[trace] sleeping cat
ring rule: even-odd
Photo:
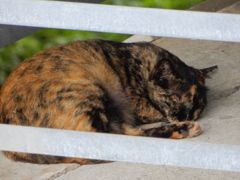
[[[205,79],[217,66],[210,67],[205,69],[197,69],[188,66],[177,57],[165,50],[150,43],[143,42],[139,43],[123,43],[100,40],[90,40],[71,43],[51,48],[37,54],[21,63],[8,78],[2,88],[0,96],[0,123],[61,129],[84,131],[112,133],[131,135],[169,138],[178,139],[200,135],[201,129],[198,123],[194,122],[203,112],[207,102],[206,95]],[[14,160],[36,163],[76,163],[85,164],[95,162],[86,159],[29,154],[16,152],[4,152],[7,157]]]

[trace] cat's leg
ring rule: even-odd
[[[158,137],[175,139],[188,138],[197,136],[201,133],[201,129],[200,125],[196,122],[188,121],[184,121],[186,122],[182,122],[171,124],[167,124],[163,126],[155,128],[144,129],[144,127],[143,126],[144,135],[154,137]]]
[[[158,108],[152,103],[147,98],[138,96],[133,96],[135,97],[131,99],[131,103],[133,107],[135,107],[134,111],[135,113],[135,121],[136,125],[134,126],[129,126],[127,125],[123,126],[124,132],[125,134],[132,135],[148,136],[153,137],[157,137],[177,139],[192,137],[199,135],[201,131],[200,125],[196,122],[192,121],[186,121],[180,122],[177,120],[167,116],[169,112],[168,108],[167,110],[163,108],[162,109]]]
[[[127,126],[124,126],[125,134],[132,135],[142,136],[155,137],[167,138],[174,139],[188,138],[197,136],[201,133],[201,129],[200,125],[196,122],[190,121],[184,121],[186,122],[170,123],[160,122],[156,123],[148,124],[141,125],[135,128]]]

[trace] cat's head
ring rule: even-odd
[[[188,120],[194,120],[198,118],[203,112],[205,108],[207,101],[206,97],[207,95],[207,89],[205,85],[205,79],[209,77],[212,72],[218,67],[214,66],[203,69],[196,69],[192,67],[188,66],[176,57],[174,56],[170,58],[165,58],[158,59],[155,66],[150,75],[149,80],[154,82],[154,85],[162,88],[166,93],[169,99],[174,102],[178,106],[177,110],[171,115],[181,121]]]

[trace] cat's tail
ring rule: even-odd
[[[92,164],[107,163],[111,161],[96,160],[86,159],[79,158],[65,157],[57,156],[45,155],[35,154],[31,154],[16,152],[4,152],[5,156],[14,161],[18,161],[34,163],[41,164],[50,164],[67,163],[71,163],[86,164]]]

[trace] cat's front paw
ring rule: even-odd
[[[201,133],[201,129],[200,125],[196,122],[188,121],[184,122],[181,122],[176,124],[176,128],[174,132],[173,132],[171,137],[169,138],[174,139],[188,138],[197,136]]]

